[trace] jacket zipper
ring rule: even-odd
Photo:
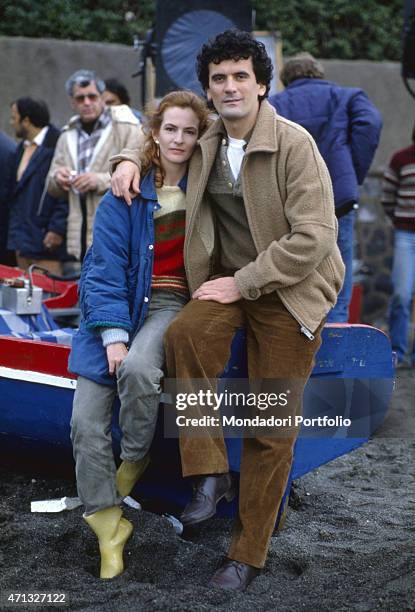
[[[278,292],[278,295],[285,307],[290,313],[300,326],[300,332],[308,338],[308,340],[312,341],[316,338],[315,337],[311,330],[307,328],[304,324],[292,310],[290,306],[286,303],[286,300],[282,298],[280,294]]]

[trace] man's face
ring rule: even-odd
[[[91,123],[95,122],[104,110],[104,103],[95,83],[93,81],[83,88],[79,85],[74,85],[72,96],[72,107],[80,117],[83,123]]]
[[[208,99],[212,101],[218,114],[226,121],[235,121],[243,119],[254,119],[259,109],[259,103],[258,96],[264,95],[266,91],[266,86],[261,84],[257,83],[252,63],[252,58],[237,60],[224,60],[218,64],[212,63],[209,64],[209,86],[206,92]]]
[[[27,131],[22,123],[20,115],[17,108],[16,104],[12,104],[11,109],[10,120],[10,124],[14,130],[16,137],[25,139],[27,136]]]

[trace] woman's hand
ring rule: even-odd
[[[117,373],[119,367],[122,362],[128,354],[128,350],[125,344],[118,342],[120,343],[109,344],[106,348],[109,370],[109,374]]]
[[[131,205],[132,198],[140,193],[139,184],[140,174],[137,165],[130,161],[124,160],[117,165],[111,178],[111,187],[115,196],[124,198],[128,205]]]

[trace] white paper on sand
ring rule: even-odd
[[[76,508],[82,505],[82,503],[78,497],[68,497],[66,496],[59,499],[52,499],[36,501],[31,501],[31,512],[45,512],[54,513],[61,512],[65,510],[71,510]]]

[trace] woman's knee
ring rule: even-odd
[[[157,390],[164,373],[162,369],[156,365],[148,362],[145,355],[138,356],[129,354],[120,365],[118,373],[118,382],[119,388],[126,385],[130,388],[136,387],[140,390],[142,394],[151,394]]]

